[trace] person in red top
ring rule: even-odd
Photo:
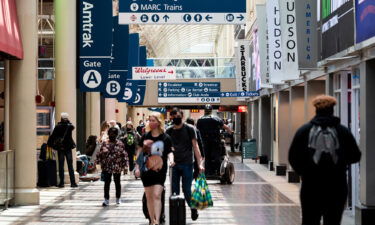
[[[103,206],[109,206],[109,192],[112,175],[113,175],[116,188],[116,204],[120,204],[121,200],[120,201],[121,193],[121,188],[120,179],[121,173],[128,164],[128,156],[125,150],[125,146],[124,146],[123,142],[117,139],[118,133],[118,129],[114,127],[110,127],[108,131],[109,140],[102,143],[101,149],[97,154],[97,158],[96,162],[100,163],[104,177],[105,184],[104,187],[104,199]]]

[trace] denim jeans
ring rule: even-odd
[[[87,172],[89,161],[88,157],[86,155],[83,155],[79,156],[80,160],[84,163],[84,165],[82,169],[82,174],[84,174],[82,175],[87,174]]]
[[[66,157],[68,169],[69,173],[70,181],[71,185],[76,184],[74,174],[73,164],[72,151],[71,149],[64,149],[58,151],[59,170],[60,185],[63,185],[64,183],[64,162]]]
[[[193,177],[193,164],[176,164],[172,169],[172,191],[173,195],[174,193],[178,195],[180,194],[180,182],[182,176],[182,185],[184,196],[186,201],[190,208],[191,193],[191,189]]]

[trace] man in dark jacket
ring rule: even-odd
[[[354,138],[349,129],[340,124],[339,118],[333,116],[334,106],[336,103],[336,99],[330,96],[321,95],[313,100],[313,104],[316,109],[316,116],[309,122],[301,127],[296,133],[289,150],[289,161],[294,170],[301,176],[302,182],[300,195],[302,211],[302,225],[319,225],[322,216],[325,225],[340,225],[348,192],[346,173],[349,165],[359,161],[361,154]]]
[[[70,180],[71,187],[77,187],[75,180],[73,165],[72,151],[76,146],[74,141],[72,137],[72,131],[76,128],[69,122],[69,114],[64,111],[61,115],[61,120],[55,127],[51,135],[48,140],[48,145],[58,151],[59,169],[59,176],[60,180],[59,187],[64,187],[64,161],[66,157],[69,172]]]

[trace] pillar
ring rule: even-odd
[[[100,135],[101,118],[100,110],[101,112],[100,105],[100,93],[96,92],[92,92],[90,93],[86,93],[86,132],[87,136],[86,138],[91,135],[95,135],[99,137]]]
[[[271,146],[272,142],[271,137],[271,104],[270,97],[265,96],[267,97],[264,97],[260,98],[260,104],[259,108],[260,112],[259,111],[260,130],[259,128],[260,136],[260,140],[259,142],[260,146],[261,156],[265,156],[268,158],[264,162],[269,160],[270,158],[271,160]]]
[[[288,150],[292,140],[294,137],[296,132],[305,122],[305,87],[303,86],[294,86],[290,88],[290,108],[289,117],[290,115],[289,122],[289,129]],[[299,178],[297,174],[290,168],[287,173],[287,178],[288,182],[293,183],[297,183],[299,182]]]
[[[246,113],[246,128],[248,129],[247,132],[246,139],[251,139],[251,125],[252,127],[251,122],[252,122],[251,119],[253,112],[252,111],[252,107],[251,109],[252,105],[251,102],[247,102],[248,113]],[[233,118],[232,121],[233,123]]]
[[[116,107],[118,111],[116,114],[116,121],[120,122],[123,126],[125,125],[126,121],[127,108],[127,104],[125,103],[118,102]]]
[[[290,94],[289,90],[286,91],[281,91],[277,93],[278,97],[277,98],[278,102],[276,103],[278,104],[276,116],[277,116],[276,123],[277,121],[277,127],[276,134],[278,142],[277,151],[274,152],[274,158],[273,156],[274,162],[276,175],[286,175],[286,166],[288,162],[289,140],[290,139],[289,130],[290,117],[289,116],[290,112],[290,108],[289,104],[290,98],[289,96]]]
[[[76,63],[77,59],[76,46],[76,0],[54,0],[55,18],[55,78],[56,90],[55,94],[56,104],[56,120],[60,122],[60,115],[63,111],[68,113],[70,122],[75,126],[77,126],[77,107],[76,76]],[[76,150],[73,150],[73,165],[76,169]],[[65,182],[69,182],[67,165],[64,166],[66,173]],[[76,128],[73,132],[73,138],[76,142]],[[76,182],[78,182],[78,174],[76,174]]]
[[[374,162],[375,154],[374,148],[375,144],[375,103],[374,99],[375,93],[375,59],[369,61],[360,63],[360,102],[361,100],[360,109],[360,147],[362,154],[360,165],[360,205],[356,205],[356,225],[366,225],[375,224],[375,197],[374,193],[375,187],[375,166]]]
[[[32,205],[39,204],[39,192],[36,188],[37,179],[36,136],[36,105],[35,100],[37,76],[37,45],[38,41],[37,30],[37,1],[28,1],[16,0],[17,10],[19,22],[21,39],[23,44],[24,60],[15,60],[10,62],[10,71],[9,92],[12,94],[9,96],[10,106],[10,120],[8,120],[13,122],[9,125],[10,139],[9,148],[15,151],[15,199],[14,203],[17,205]]]
[[[259,138],[259,100],[255,100],[253,103],[252,107],[252,111],[254,112],[252,115],[252,122],[253,138],[256,139],[257,145],[257,154],[260,155],[259,142],[260,142]]]
[[[328,74],[326,75],[325,86],[325,94],[328,95],[333,96],[333,74]]]
[[[313,99],[319,95],[321,95],[325,94],[325,87],[326,81],[322,80],[313,80],[309,81],[306,81],[305,84],[305,90],[304,88],[305,94],[305,104],[304,109],[305,107],[304,121],[306,122],[311,120],[315,115],[315,108],[312,104]]]
[[[115,113],[116,107],[116,101],[118,100],[110,98],[106,98],[105,101],[105,120],[108,121],[112,120],[116,120],[116,111]]]

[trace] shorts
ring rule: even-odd
[[[160,185],[164,186],[164,185],[166,178],[166,172],[162,171],[157,172],[155,171],[150,170],[150,171],[143,172],[141,175],[141,179],[144,187],[149,187],[155,185]]]

